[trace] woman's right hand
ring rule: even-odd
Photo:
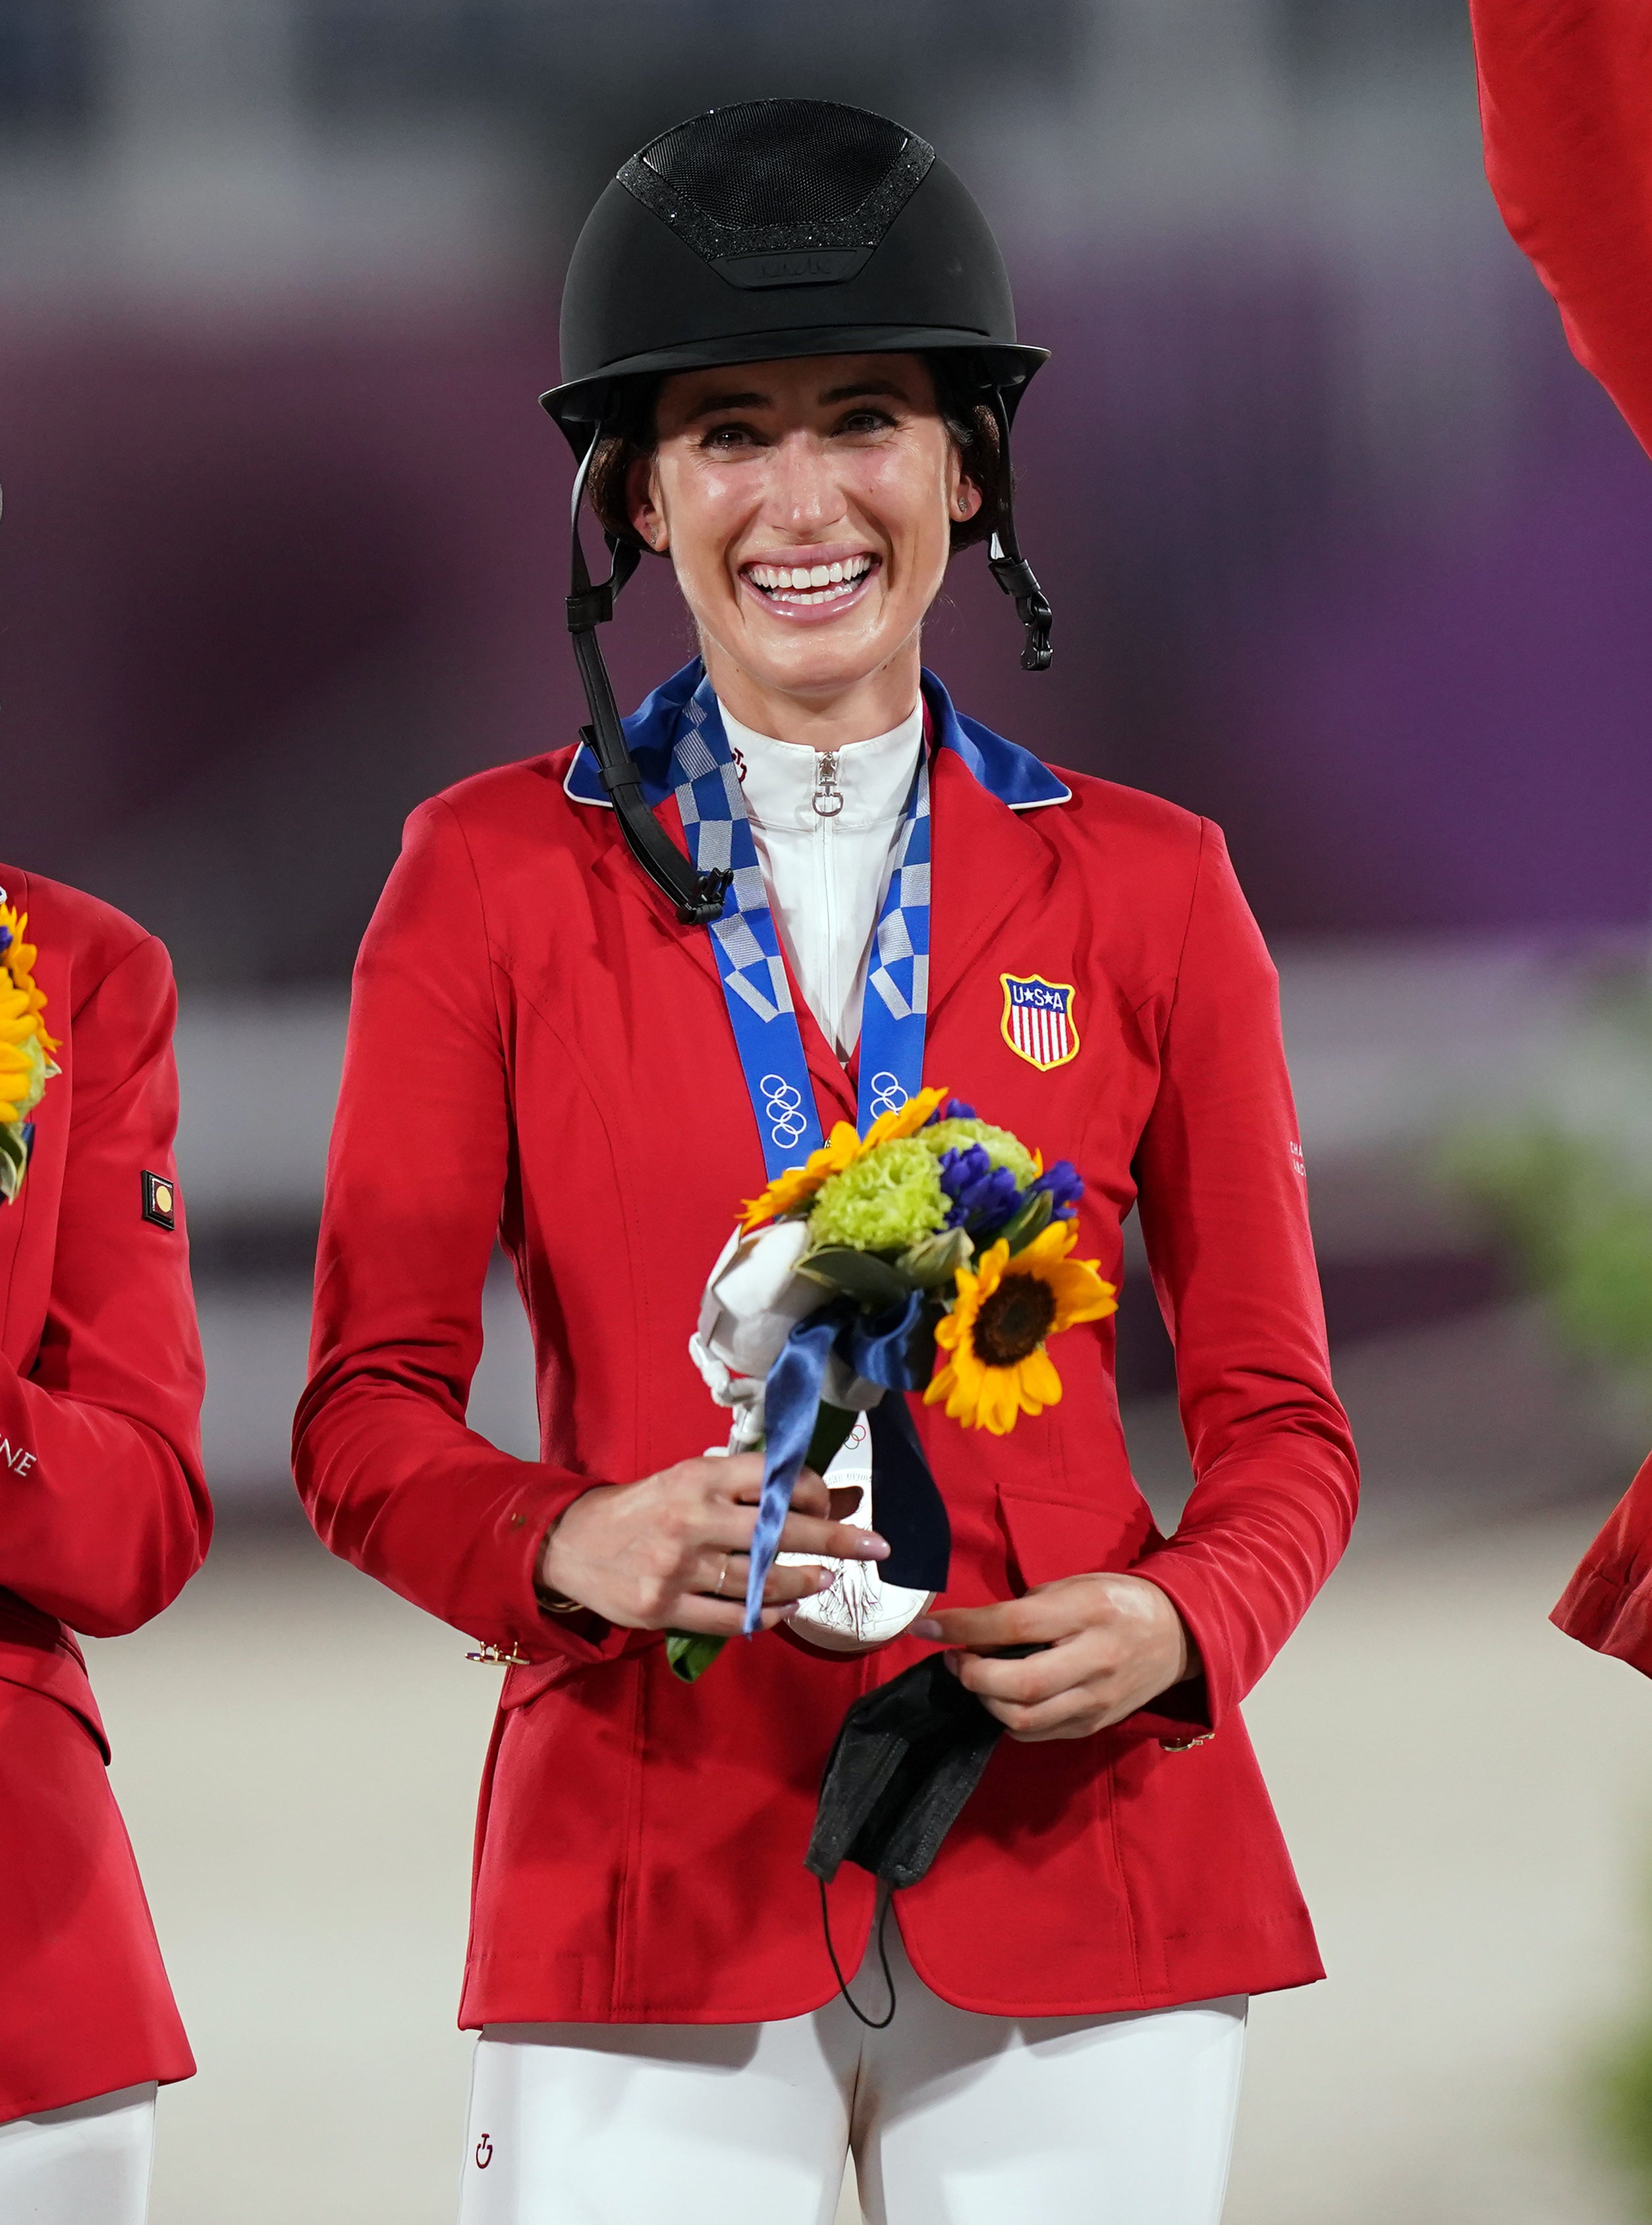
[[[571,1504],[546,1537],[537,1573],[540,1586],[622,1627],[674,1630],[725,1637],[737,1635],[743,1627],[749,1556],[764,1464],[757,1453],[688,1459],[630,1486],[596,1486]],[[831,1494],[820,1476],[805,1467],[798,1480],[777,1550],[845,1560],[882,1560],[890,1549],[878,1535],[832,1520],[833,1496],[847,1509],[856,1499],[853,1491]],[[762,1626],[768,1629],[790,1614],[797,1603],[830,1587],[832,1572],[817,1566],[774,1566],[765,1583]]]

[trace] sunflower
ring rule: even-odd
[[[47,1055],[59,1047],[40,1018],[47,1001],[32,978],[37,951],[23,941],[28,919],[8,904],[0,904],[0,1124],[13,1125],[26,1116],[38,1102],[47,1081],[58,1071]]]
[[[33,1076],[26,1056],[18,1047],[0,1038],[0,1125],[12,1125],[22,1117],[24,1101],[32,1085]]]
[[[925,1391],[925,1404],[945,1402],[949,1418],[1002,1436],[1013,1428],[1022,1411],[1035,1416],[1061,1398],[1061,1382],[1044,1347],[1047,1337],[1077,1322],[1104,1317],[1116,1310],[1116,1289],[1099,1276],[1097,1264],[1067,1258],[1076,1238],[1076,1223],[1057,1220],[1014,1257],[1002,1240],[991,1246],[973,1272],[965,1266],[956,1271],[957,1300],[935,1329],[936,1343],[947,1356]]]
[[[841,1121],[836,1124],[826,1144],[812,1154],[802,1167],[788,1170],[774,1180],[756,1199],[744,1201],[741,1227],[747,1231],[764,1221],[784,1216],[813,1197],[826,1181],[852,1163],[860,1155],[861,1142],[852,1124]]]
[[[44,1011],[46,998],[35,984],[32,972],[38,955],[36,948],[23,941],[28,925],[28,914],[19,915],[10,904],[0,903],[0,974],[9,974],[11,986],[23,998],[22,1009],[33,1017]],[[35,1029],[44,1049],[49,1053],[60,1047],[40,1023]]]
[[[20,1044],[0,1039],[0,1124],[12,1125],[25,1118],[39,1100],[45,1080],[54,1068],[49,1068],[33,1036]]]
[[[924,1088],[901,1106],[879,1115],[867,1132],[861,1148],[870,1151],[877,1145],[912,1137],[927,1125],[936,1111],[947,1100],[949,1093],[944,1088]]]
[[[863,1140],[850,1122],[837,1122],[826,1144],[812,1154],[801,1168],[788,1170],[775,1179],[757,1198],[744,1201],[741,1226],[746,1231],[768,1220],[782,1218],[813,1198],[824,1184],[877,1144],[909,1137],[921,1128],[946,1096],[945,1090],[924,1089],[896,1110],[878,1116]]]

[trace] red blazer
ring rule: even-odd
[[[109,1748],[72,1629],[101,1637],[130,1632],[165,1608],[203,1559],[211,1528],[197,1430],[204,1379],[180,1203],[174,1233],[144,1219],[146,1170],[173,1183],[177,1092],[171,1044],[176,999],[163,946],[116,910],[79,891],[0,864],[0,884],[28,921],[60,1072],[35,1110],[33,1157],[20,1197],[0,1210],[0,2122],[148,2080],[180,2080],[195,2069],[169,1989],[131,1851],[104,1772]]]
[[[697,1687],[672,1678],[658,1633],[575,1628],[537,1607],[532,1570],[551,1521],[590,1485],[640,1478],[726,1433],[686,1352],[706,1276],[763,1164],[706,932],[680,926],[629,859],[611,811],[569,796],[563,751],[472,778],[417,811],[359,957],[319,1258],[312,1376],[296,1423],[296,1476],[327,1545],[469,1636],[528,1657],[507,1675],[481,1791],[463,2025],[510,2020],[746,2021],[809,2012],[834,1991],[805,1854],[823,1760],[849,1702],[927,1650],[911,1638],[861,1658],[823,1658],[780,1632],[732,1645]],[[1061,1404],[997,1441],[913,1406],[954,1526],[951,1604],[982,1603],[1078,1570],[1142,1569],[1172,1596],[1199,1646],[1206,1677],[1117,1728],[1081,1741],[1002,1746],[927,1879],[899,1896],[901,1930],[927,1982],[957,2005],[1010,2014],[1135,2008],[1301,1983],[1322,1975],[1310,1925],[1237,1709],[1342,1551],[1355,1508],[1357,1465],[1330,1377],[1272,967],[1214,827],[1147,795],[1073,775],[1070,800],[1018,816],[947,746],[934,760],[928,1075],[1086,1177],[1080,1249],[1121,1281],[1123,1217],[1139,1201],[1161,1304],[1174,1328],[1198,1487],[1174,1539],[1161,1539],[1130,1476],[1114,1389],[1112,1323],[1088,1324],[1059,1341]],[[514,1262],[536,1351],[542,1460],[510,1458],[465,1427],[484,1275],[497,1233]],[[1001,1033],[1005,970],[1074,985],[1078,1055],[1049,1072],[1025,1063]],[[870,1878],[846,1867],[832,1893],[834,1936],[852,1968],[874,1905]],[[855,1118],[851,1085],[796,999],[823,1119]],[[1165,1749],[1206,1724],[1215,1736],[1187,1752]]]
[[[1579,1564],[1550,1618],[1560,1629],[1600,1652],[1620,1658],[1652,1677],[1652,1461],[1649,1457]]]
[[[1652,11],[1643,0],[1472,0],[1488,174],[1508,226],[1557,301],[1573,352],[1606,386],[1643,445],[1652,451]],[[1568,1633],[1652,1675],[1652,1461],[1647,1463],[1580,1564],[1551,1619]]]
[[[1557,301],[1573,352],[1605,385],[1644,446],[1652,448],[1652,12],[1643,0],[1472,0],[1488,176],[1509,229]]]

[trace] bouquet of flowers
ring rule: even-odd
[[[1045,1170],[1040,1156],[942,1089],[927,1089],[876,1120],[864,1137],[843,1121],[803,1167],[784,1172],[747,1207],[709,1279],[690,1352],[718,1403],[734,1410],[728,1451],[764,1450],[766,1468],[749,1570],[745,1628],[756,1629],[764,1584],[801,1467],[823,1472],[863,1411],[873,1421],[877,1469],[899,1476],[902,1506],[879,1504],[878,1525],[895,1549],[880,1574],[887,1582],[945,1587],[946,1518],[901,1393],[917,1390],[959,1423],[1001,1435],[1060,1398],[1060,1380],[1045,1347],[1053,1334],[1116,1310],[1116,1293],[1092,1262],[1072,1258],[1082,1182],[1067,1160]],[[674,1670],[690,1682],[717,1656],[722,1639],[672,1632],[667,1643]]]
[[[32,979],[37,950],[23,940],[28,918],[0,901],[0,1206],[13,1201],[22,1188],[33,1138],[33,1124],[28,1116],[42,1097],[47,1082],[60,1071],[49,1055],[60,1046],[45,1029],[41,1016],[47,1001]]]

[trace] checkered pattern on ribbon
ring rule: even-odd
[[[927,766],[921,756],[876,933],[874,961],[869,975],[868,993],[875,992],[893,1020],[902,1021],[927,1015],[928,978],[930,884],[930,805]]]
[[[737,770],[712,701],[708,707],[709,683],[704,681],[687,706],[674,753],[674,792],[681,821],[700,872],[731,870],[734,877],[723,916],[710,926],[725,986],[766,1024],[793,1010],[789,987]]]
[[[742,791],[709,679],[703,679],[684,709],[674,741],[671,778],[684,829],[700,871],[728,869],[734,876],[723,916],[709,926],[770,1175],[801,1162],[823,1141],[779,943]],[[931,822],[927,766],[921,756],[877,926],[862,1017],[858,1122],[863,1133],[878,1114],[902,1105],[921,1087],[928,980]]]

